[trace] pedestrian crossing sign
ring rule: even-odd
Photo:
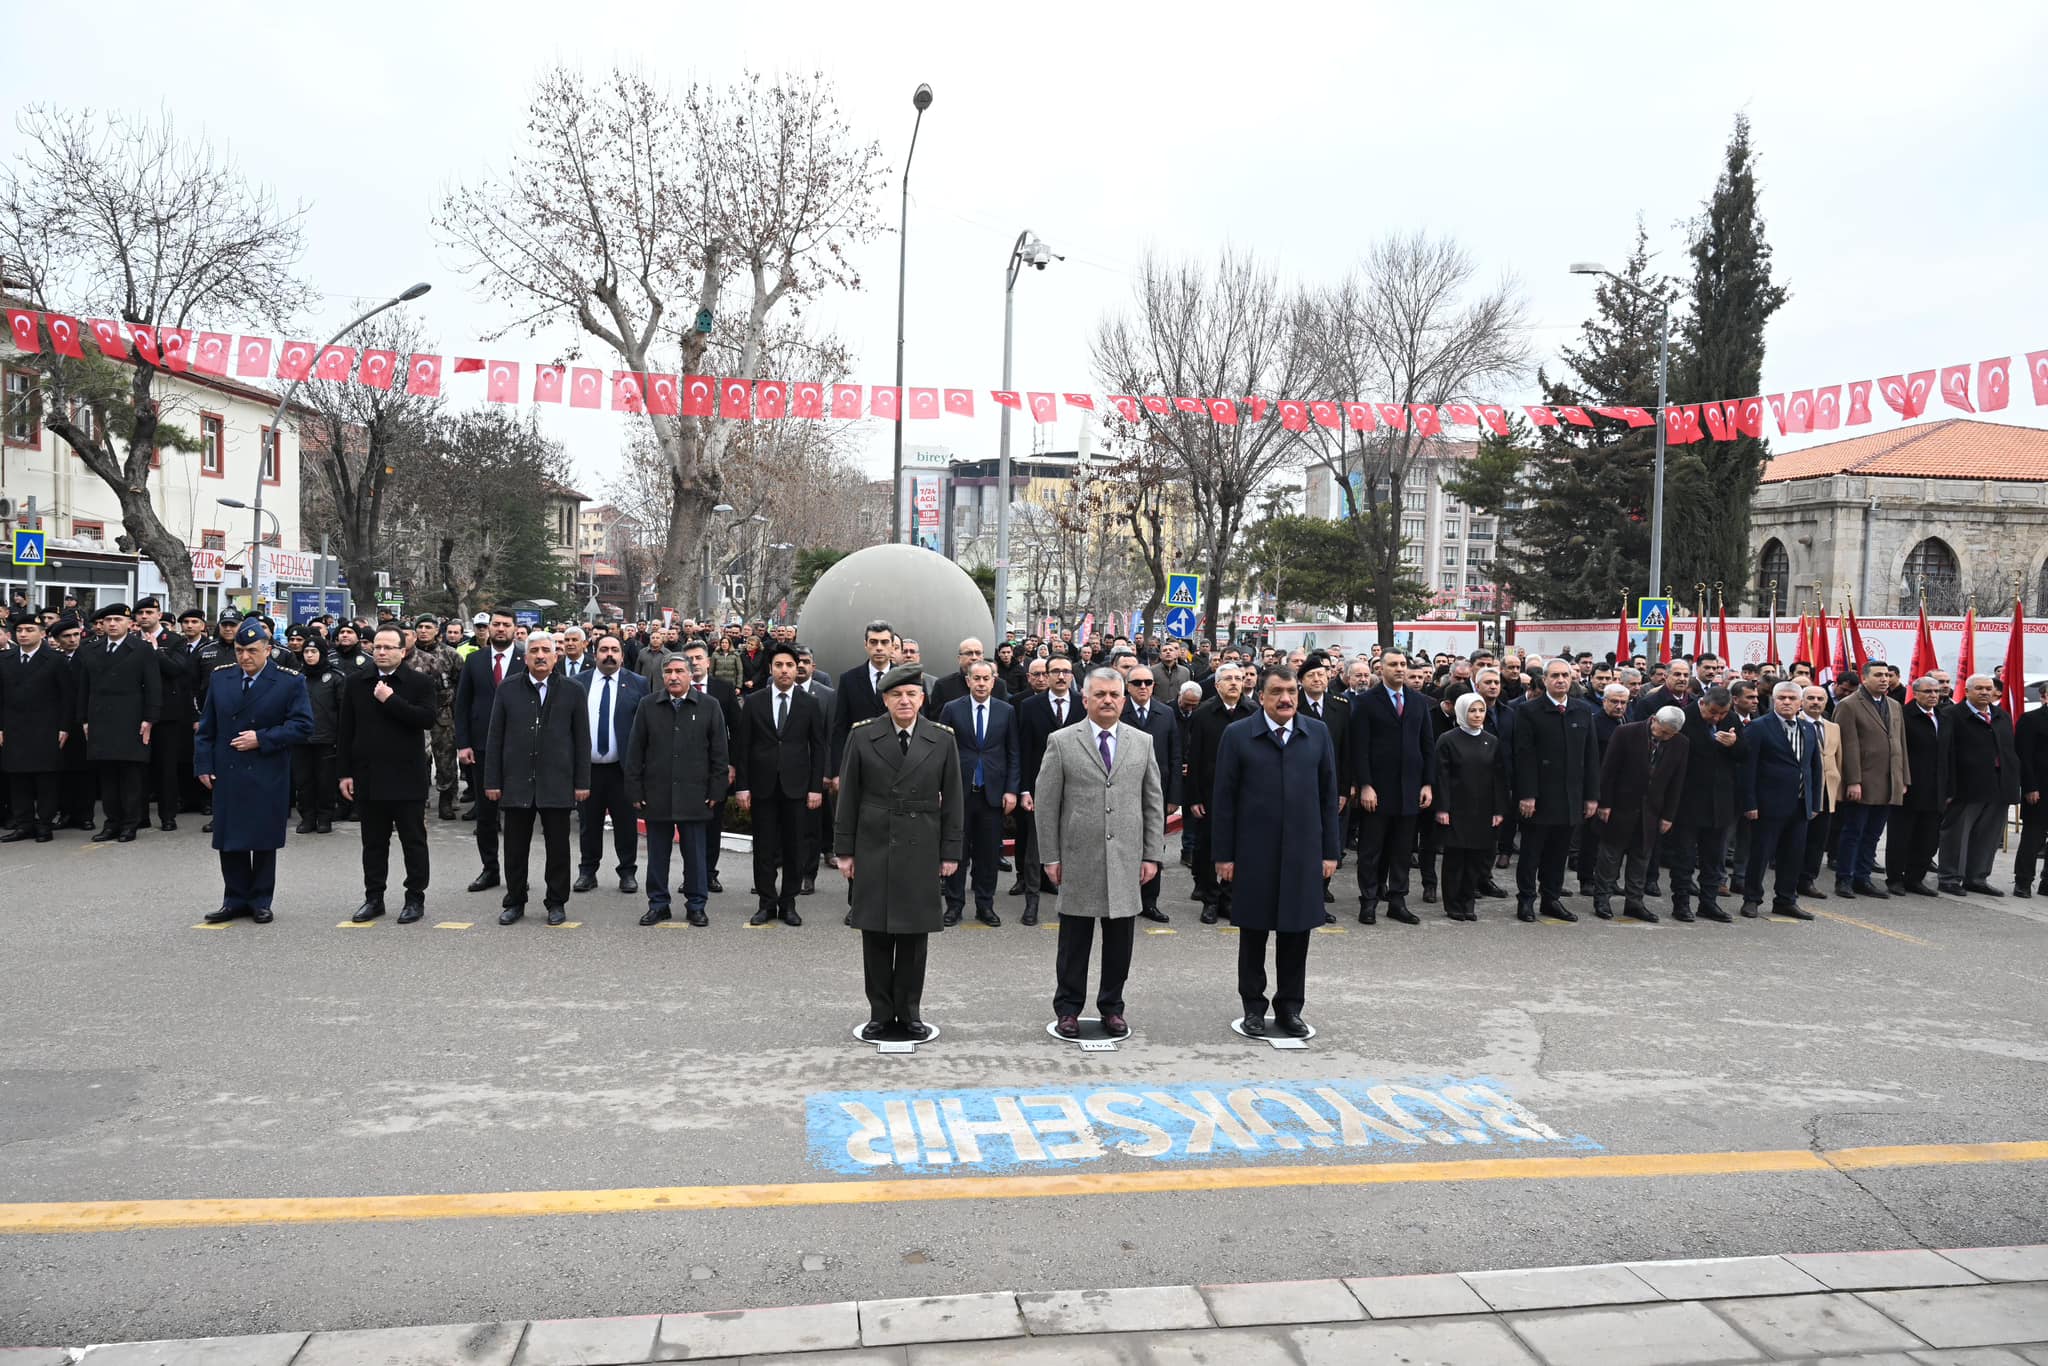
[[[41,566],[45,564],[45,532],[40,530],[17,529],[14,534],[12,552],[12,564],[16,566]]]
[[[1671,614],[1671,600],[1667,598],[1640,598],[1638,605],[1638,630],[1663,632],[1669,625]]]
[[[1194,574],[1171,574],[1169,578],[1167,603],[1169,607],[1199,607],[1201,594],[1201,576]]]

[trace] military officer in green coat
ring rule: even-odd
[[[848,738],[841,770],[834,847],[852,891],[851,923],[862,931],[866,985],[871,1017],[862,1038],[923,1040],[931,1035],[921,1011],[928,935],[943,928],[940,879],[954,872],[962,853],[966,801],[954,738],[949,728],[921,716],[925,698],[920,667],[902,664],[881,677],[885,714],[857,723]]]

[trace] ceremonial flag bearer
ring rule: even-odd
[[[296,671],[273,663],[271,638],[258,621],[243,621],[233,637],[234,662],[217,666],[209,682],[195,737],[194,774],[213,794],[212,846],[220,853],[224,889],[221,906],[204,917],[209,924],[249,915],[258,924],[270,923],[276,878],[276,852],[285,842],[291,792],[291,749],[311,738],[313,719],[304,680]]]

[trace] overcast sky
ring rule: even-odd
[[[1684,224],[1710,192],[1736,110],[1751,114],[1777,278],[1793,292],[1767,338],[1766,393],[2048,348],[2048,178],[2042,174],[2048,8],[2037,4],[1405,5],[664,5],[571,2],[138,5],[101,0],[87,29],[67,6],[15,6],[6,26],[10,102],[173,110],[186,130],[227,143],[249,174],[310,205],[304,270],[324,296],[323,324],[345,322],[352,304],[426,278],[436,288],[417,308],[446,351],[546,361],[545,341],[475,342],[502,318],[457,275],[429,220],[446,187],[505,164],[537,71],[563,61],[594,75],[628,62],[673,85],[730,82],[744,69],[822,71],[835,80],[845,117],[900,172],[918,82],[934,86],[912,170],[906,383],[991,389],[1000,383],[1003,268],[1016,233],[1030,227],[1068,259],[1019,282],[1016,387],[1093,391],[1087,341],[1103,313],[1128,305],[1134,264],[1148,251],[1209,257],[1225,244],[1251,249],[1302,282],[1340,276],[1373,237],[1417,228],[1458,237],[1486,275],[1519,278],[1546,359],[1590,310],[1590,282],[1565,273],[1571,260],[1621,261],[1640,214],[1663,266],[1683,272]],[[854,348],[856,382],[892,381],[897,247],[893,231],[859,253],[865,288],[815,311]],[[620,445],[620,415],[546,410],[588,493],[599,497]],[[905,438],[992,456],[995,421],[909,423]],[[2015,359],[2013,421],[2047,426]],[[887,472],[890,428],[876,422],[866,444],[869,468]],[[1065,418],[1037,439],[1070,448],[1078,426]],[[878,211],[893,228],[899,209],[894,175]],[[1533,380],[1500,400],[1533,400]]]

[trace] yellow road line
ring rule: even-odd
[[[1846,1170],[2048,1162],[2048,1141],[1854,1148],[1818,1153],[1805,1149],[1705,1153],[1619,1154],[1331,1165],[1251,1166],[1034,1175],[860,1180],[779,1184],[332,1197],[98,1201],[0,1204],[0,1234],[130,1231],[149,1228],[517,1217],[832,1206],[988,1199],[1020,1199],[1281,1188],[1774,1174],[1820,1174]]]
[[[459,922],[450,921],[446,922],[437,922],[433,928],[444,930],[464,930],[472,927],[475,922]]]
[[[1939,949],[1940,946],[1921,938],[1856,918],[1827,910],[1808,907],[1816,915],[1893,939],[1919,946]]]

